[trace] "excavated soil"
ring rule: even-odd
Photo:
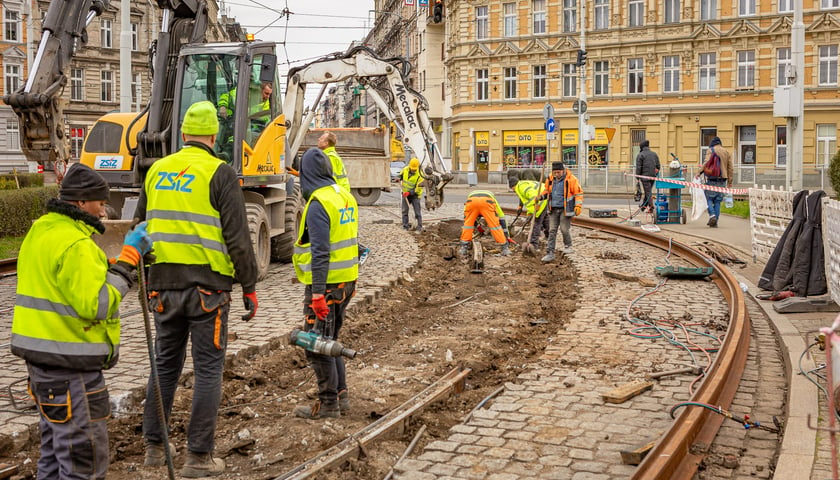
[[[367,453],[318,478],[343,479],[382,479],[423,424],[428,428],[414,452],[419,453],[428,442],[447,437],[448,430],[503,383],[511,381],[543,352],[547,339],[566,324],[576,304],[573,267],[560,255],[555,263],[546,265],[516,252],[511,257],[500,257],[491,237],[480,238],[485,254],[483,273],[472,273],[468,259],[448,258],[460,233],[460,222],[437,224],[416,237],[421,247],[421,260],[413,272],[374,303],[357,309],[350,315],[341,333],[341,342],[359,352],[357,358],[347,361],[347,376],[352,405],[350,414],[339,419],[307,420],[296,418],[291,411],[299,404],[310,404],[316,396],[314,375],[301,350],[277,339],[271,346],[270,354],[232,361],[227,365],[216,435],[216,455],[224,458],[228,467],[222,479],[272,479],[343,440],[424,389],[457,365],[471,368],[464,392],[434,405],[412,419],[405,430],[365,449]],[[110,420],[111,462],[109,479],[167,479],[166,468],[143,468],[143,446],[139,413]],[[185,432],[192,392],[190,376],[184,377],[173,408],[171,439],[180,450],[175,460],[176,473],[184,461]],[[33,478],[38,451],[36,447],[3,461],[23,465],[22,478]]]

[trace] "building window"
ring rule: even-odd
[[[790,79],[787,78],[786,73],[788,67],[792,68],[791,55],[791,48],[787,47],[777,49],[777,86],[783,86],[791,84]]]
[[[517,20],[516,3],[503,3],[504,21],[504,30],[503,35],[506,37],[512,37],[517,35]]]
[[[546,66],[544,65],[533,66],[533,98],[544,98],[546,95],[546,81],[547,77],[546,72]]]
[[[643,88],[644,68],[644,60],[640,58],[628,59],[628,94],[639,94],[644,92]]]
[[[817,166],[828,166],[837,151],[836,132],[836,124],[817,124],[816,128],[817,138],[817,153],[816,162]]]
[[[709,148],[708,146],[711,142],[713,138],[717,136],[717,128],[701,128],[700,133],[700,155],[701,161],[705,161],[707,153]]]
[[[5,80],[4,85],[6,94],[10,94],[16,91],[20,88],[22,76],[22,66],[18,64],[5,64]]]
[[[19,42],[21,39],[21,25],[19,12],[14,10],[5,9],[4,18],[4,40],[11,42]]]
[[[782,167],[786,166],[787,142],[786,134],[787,132],[786,126],[776,126],[776,146],[775,150],[776,154],[776,167]],[[755,162],[753,159],[753,165]]]
[[[476,23],[476,40],[482,40],[488,38],[489,28],[489,21],[488,6],[481,6],[475,7]]]
[[[716,53],[704,53],[699,55],[699,82],[698,89],[701,91],[712,91],[716,89]]]
[[[16,117],[7,119],[6,128],[7,148],[11,151],[21,151],[20,138],[19,123]]]
[[[676,55],[672,56],[667,56],[663,58],[663,72],[664,76],[663,81],[664,92],[669,93],[680,92],[680,57]]]
[[[533,34],[546,34],[546,11],[545,0],[533,0],[532,9],[533,7]]]
[[[134,111],[141,111],[142,93],[142,76],[139,72],[133,75],[131,85],[132,101],[132,107]]]
[[[717,9],[716,0],[700,0],[700,15],[701,21],[716,20],[716,15]]]
[[[517,98],[517,72],[515,67],[506,67],[504,70],[504,89],[505,99],[513,99]]]
[[[480,101],[484,101],[489,100],[489,73],[488,69],[477,69],[476,72],[476,100]]]
[[[81,155],[85,137],[85,127],[70,126],[70,155],[73,160],[79,160]]]
[[[132,51],[139,51],[139,24],[135,23],[131,23],[131,47]]]
[[[595,29],[605,29],[609,28],[609,0],[595,0]]]
[[[577,0],[563,0],[563,20],[562,31],[566,33],[575,32],[577,31]]]
[[[832,86],[837,85],[837,69],[838,61],[837,59],[838,49],[837,45],[819,46],[819,86]]]
[[[755,165],[756,161],[756,126],[742,126],[738,128],[739,149],[740,155],[739,160],[742,165]]]
[[[103,102],[113,102],[113,71],[103,70],[101,73],[101,91],[100,100]]]
[[[609,95],[609,61],[596,61],[594,64],[594,95]]]
[[[778,9],[779,13],[790,13],[794,11],[794,7],[793,2],[795,0],[778,0]]]
[[[71,82],[71,101],[84,101],[84,70],[82,69],[72,68],[71,71],[70,84]]]
[[[628,26],[633,27],[639,27],[644,25],[644,0],[629,0],[629,22]]]
[[[571,63],[569,64],[563,64],[563,86],[562,97],[577,97],[577,68],[575,64]]]
[[[753,89],[755,80],[755,53],[753,50],[737,51],[737,89]]]
[[[100,40],[102,48],[112,48],[113,44],[112,39],[112,24],[111,20],[105,19],[101,19],[100,24]]]
[[[739,0],[739,16],[754,16],[756,13],[756,0]]]
[[[840,0],[821,0],[821,8],[823,9],[827,9],[840,8]]]
[[[665,15],[664,19],[665,23],[676,23],[680,22],[680,0],[665,0]]]

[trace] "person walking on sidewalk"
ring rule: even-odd
[[[403,229],[410,230],[409,217],[409,204],[412,206],[417,224],[416,231],[423,232],[420,199],[423,192],[422,183],[423,179],[420,173],[420,164],[418,158],[412,158],[407,166],[404,167],[400,175],[401,181],[402,202],[401,203],[402,223]]]
[[[47,201],[47,213],[34,222],[24,239],[18,256],[17,285],[11,332],[11,352],[25,360],[29,378],[29,390],[39,410],[40,457],[37,463],[38,479],[105,479],[109,464],[109,445],[107,423],[111,410],[108,392],[103,372],[117,364],[120,344],[119,305],[136,279],[136,266],[153,245],[143,222],[127,234],[119,257],[110,265],[105,253],[90,237],[95,232],[104,233],[105,204],[109,197],[109,186],[99,173],[82,164],[74,164],[68,170],[61,184],[58,198]]]
[[[235,278],[241,283],[245,307],[248,312],[243,320],[250,320],[259,308],[256,293],[257,265],[249,234],[243,194],[234,169],[215,156],[212,149],[219,127],[216,109],[210,101],[196,102],[187,110],[180,130],[184,144],[181,150],[157,161],[150,167],[137,205],[137,217],[149,221],[149,231],[155,243],[157,260],[150,268],[148,284],[150,310],[154,312],[156,363],[165,417],[169,419],[177,386],[185,362],[187,343],[191,341],[195,380],[187,436],[188,455],[181,472],[182,477],[192,478],[221,475],[226,467],[223,459],[212,457],[227,339],[227,329],[232,287]],[[160,424],[151,378],[147,388],[143,420],[143,432],[146,445],[145,466],[162,466],[165,460],[162,429],[169,426]]]
[[[337,340],[345,319],[345,311],[354,294],[358,272],[357,247],[358,223],[358,207],[354,197],[335,183],[328,158],[322,151],[313,148],[304,153],[301,161],[300,180],[302,195],[306,202],[294,249],[293,262],[297,278],[304,286],[304,332],[315,331],[330,340]],[[294,411],[296,416],[309,419],[336,418],[349,411],[349,398],[343,358],[313,353],[307,350],[305,353],[316,375],[318,388],[318,400],[311,406],[299,406]]]
[[[640,144],[640,151],[636,159],[636,175],[651,177],[656,177],[661,169],[658,155],[649,148],[649,140],[643,140]],[[655,181],[651,179],[639,179],[643,188],[643,198],[639,208],[643,210],[652,211],[653,206],[651,200],[652,192],[652,188]]]
[[[546,181],[543,197],[547,197],[549,201],[549,233],[546,254],[541,260],[544,264],[555,260],[555,247],[558,227],[562,235],[564,247],[563,253],[572,253],[572,239],[570,231],[572,217],[580,215],[583,201],[583,191],[577,178],[565,168],[564,162],[552,162],[552,175]]]
[[[517,210],[518,217],[524,209],[526,215],[534,216],[534,223],[529,240],[535,251],[538,251],[540,233],[544,232],[547,238],[549,233],[549,227],[547,207],[547,202],[536,200],[540,195],[540,188],[541,184],[537,181],[527,180],[519,180],[514,177],[509,177],[509,187],[516,193],[519,200],[519,206]]]
[[[467,255],[474,233],[476,223],[479,217],[483,217],[497,245],[501,247],[501,255],[506,256],[510,255],[507,226],[504,218],[504,214],[493,193],[486,190],[474,190],[468,194],[464,208],[464,222],[460,239],[459,256]]]
[[[706,155],[706,159],[702,167],[706,178],[706,184],[711,186],[731,188],[733,177],[733,166],[730,153],[722,145],[719,137],[714,137],[710,143],[709,148]],[[707,202],[709,218],[707,225],[713,228],[717,228],[720,214],[720,205],[724,197],[723,193],[710,190],[704,190]]]

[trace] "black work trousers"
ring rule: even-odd
[[[640,181],[642,185],[644,193],[642,203],[640,204],[640,208],[652,207],[653,205],[651,198],[652,194],[652,190],[654,182],[654,180],[641,179]]]

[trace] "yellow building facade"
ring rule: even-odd
[[[789,81],[793,0],[589,0],[586,5],[585,32],[585,86],[588,122],[594,129],[594,139],[589,142],[585,172],[620,173],[632,169],[640,140],[647,139],[664,164],[675,154],[685,166],[699,164],[711,139],[718,135],[736,163],[736,184],[777,183],[785,178],[787,133],[786,118],[773,117],[773,91]],[[480,180],[502,179],[509,168],[538,166],[545,161],[561,160],[578,169],[578,115],[572,109],[582,83],[576,63],[580,54],[580,0],[478,0],[447,2],[448,19],[446,64],[451,91],[452,170],[478,172]],[[838,113],[838,44],[840,40],[840,0],[804,0],[805,50],[804,185],[813,185],[836,151]],[[547,102],[555,109],[556,139],[547,141],[542,110]]]

